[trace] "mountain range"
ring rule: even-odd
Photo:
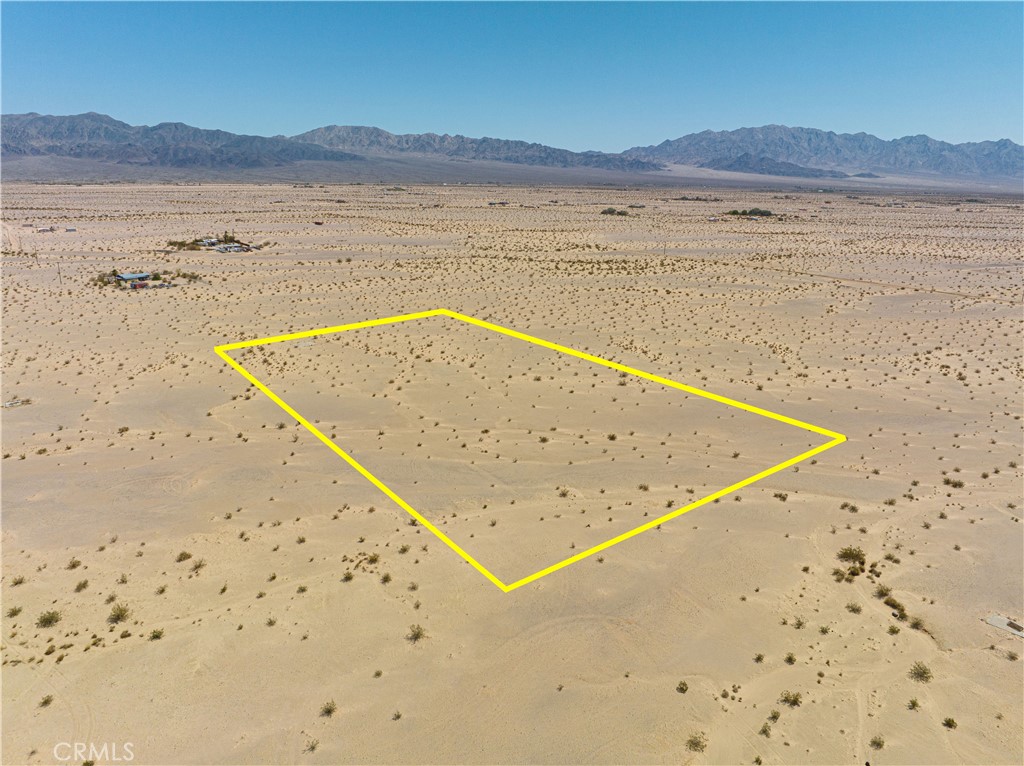
[[[847,172],[926,173],[952,177],[1004,177],[1021,178],[1024,174],[1024,148],[1008,139],[971,143],[951,144],[920,135],[886,141],[865,133],[841,134],[814,129],[771,125],[723,132],[706,131],[663,142],[656,146],[636,147],[623,152],[625,156],[657,162],[707,166],[709,162],[718,162],[746,154],[801,166]]]
[[[576,152],[523,141],[431,133],[398,135],[375,127],[329,125],[293,136],[263,137],[196,128],[178,122],[136,127],[97,112],[63,117],[29,113],[0,116],[0,151],[6,172],[21,169],[14,177],[32,177],[32,168],[49,167],[52,172],[85,172],[119,178],[132,169],[174,169],[179,177],[250,176],[252,171],[288,172],[298,179],[306,171],[362,179],[376,173],[419,180],[477,180],[489,174],[522,180],[568,178],[664,183],[681,169],[708,179],[723,171],[730,178],[749,176],[832,179],[873,179],[891,175],[970,181],[998,180],[1016,187],[1024,175],[1024,148],[1008,139],[951,145],[922,135],[886,141],[865,133],[841,134],[814,129],[773,125],[729,131],[703,131],[650,146],[630,148],[620,153]]]

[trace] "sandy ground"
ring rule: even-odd
[[[143,763],[1021,763],[1022,640],[983,622],[990,614],[1024,617],[1021,505],[1022,262],[1020,200],[996,197],[451,186],[6,186],[3,203],[3,400],[32,400],[2,411],[3,763],[44,763]],[[846,434],[846,444],[505,594],[214,355],[214,345],[444,307]],[[822,442],[816,435],[441,317],[233,353],[263,381],[505,582],[527,575]],[[179,272],[174,289],[126,291],[91,281],[110,270]],[[267,247],[241,255],[169,250],[167,242],[227,232]],[[751,221],[720,214],[757,205],[785,216]],[[842,548],[861,549],[864,567],[836,558]]]

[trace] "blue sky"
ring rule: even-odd
[[[328,124],[374,125],[395,132],[433,132],[523,139],[576,150],[618,151],[706,129],[723,130],[775,123],[878,135],[886,139],[922,133],[952,142],[1007,138],[1022,142],[1024,130],[1024,3],[399,3],[5,3],[0,8],[2,31],[2,112],[72,114],[95,110],[136,125],[171,121],[258,135],[293,134]]]

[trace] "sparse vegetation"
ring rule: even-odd
[[[802,702],[802,694],[799,692],[795,692],[787,690],[780,695],[779,701],[790,707],[799,707]]]
[[[703,732],[697,732],[692,734],[686,739],[686,748],[692,752],[701,753],[705,751],[708,744],[708,740],[706,734]]]
[[[38,628],[48,628],[57,624],[62,618],[61,612],[54,610],[49,610],[41,614],[37,620],[36,624]]]
[[[913,680],[924,683],[930,682],[933,678],[933,674],[929,667],[922,662],[919,661],[914,663],[909,672],[909,677]]]
[[[126,621],[130,615],[130,611],[127,605],[120,602],[114,605],[107,619],[108,622],[112,624],[117,624]]]

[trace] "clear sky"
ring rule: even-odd
[[[2,112],[64,114],[97,111],[136,125],[173,121],[255,135],[291,135],[327,124],[372,125],[397,133],[432,132],[522,139],[575,150],[619,151],[699,131],[779,124],[874,134],[886,139],[922,133],[952,142],[1007,138],[1021,143],[1024,130],[1024,3],[397,3],[6,3],[0,8],[2,31]]]

